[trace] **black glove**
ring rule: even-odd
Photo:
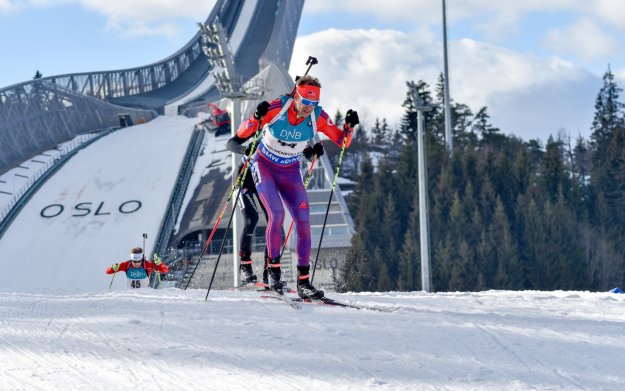
[[[256,111],[253,116],[256,120],[259,120],[266,115],[269,110],[270,104],[266,101],[262,101],[264,102],[259,103],[257,107]]]
[[[308,146],[304,149],[303,154],[306,159],[312,162],[312,158],[314,154],[318,157],[322,156],[324,154],[324,150],[322,145],[321,143],[317,143],[313,146]]]
[[[315,156],[320,157],[324,154],[324,149],[322,144],[318,142],[319,143],[314,144],[313,148],[312,146],[313,155],[317,155]]]
[[[245,149],[244,154],[246,155],[244,156],[249,156],[252,149],[252,147],[253,143],[251,142],[250,142]]]
[[[359,120],[357,112],[350,109],[350,110],[347,111],[345,118],[345,122],[350,128],[354,128],[355,126],[359,124]]]
[[[303,150],[303,154],[306,159],[310,161],[311,161],[313,153],[313,147],[309,145]]]

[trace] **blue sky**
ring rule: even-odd
[[[575,137],[579,134],[586,136],[592,119],[594,100],[601,85],[601,77],[609,63],[620,84],[625,85],[625,42],[621,42],[625,27],[625,2],[617,0],[527,0],[520,2],[490,0],[449,0],[448,17],[451,95],[456,101],[468,104],[475,111],[487,105],[494,124],[504,131],[525,138],[543,138],[562,131]],[[310,0],[305,3],[290,73],[297,74],[308,55],[315,55],[321,60],[315,71],[324,85],[324,105],[329,110],[356,108],[368,122],[382,116],[397,124],[402,112],[401,103],[405,94],[405,81],[422,79],[433,85],[442,68],[441,3],[429,0],[342,0]],[[215,0],[126,0],[122,3],[103,0],[0,0],[0,54],[0,87],[30,80],[37,69],[45,75],[128,68],[161,60],[182,47],[196,32],[195,22],[205,20]]]

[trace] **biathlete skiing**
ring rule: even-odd
[[[157,271],[155,272],[165,273],[169,272],[169,268],[156,254],[153,261],[145,260],[142,247],[133,247],[131,251],[129,260],[111,265],[106,271],[107,274],[113,274],[119,272],[125,272],[127,277],[127,284],[129,288],[145,288],[149,287],[149,279],[152,272]]]
[[[251,159],[252,178],[255,184],[259,199],[267,213],[266,245],[267,249],[266,263],[270,288],[283,294],[280,259],[282,228],[284,217],[283,201],[295,222],[297,237],[297,294],[304,299],[319,299],[324,296],[324,292],[315,288],[311,283],[309,278],[311,245],[308,198],[300,172],[300,157],[317,132],[323,133],[337,145],[349,147],[354,128],[359,122],[357,111],[349,110],[346,114],[343,129],[336,126],[319,104],[321,85],[318,79],[309,75],[297,79],[294,96],[283,96],[270,102],[264,101],[260,103],[252,117],[242,123],[235,136],[228,141],[228,150],[244,155],[246,148],[243,144],[254,135],[258,128],[261,127],[260,139]]]

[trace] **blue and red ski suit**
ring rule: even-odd
[[[321,106],[316,106],[311,115],[298,119],[294,101],[287,95],[270,102],[269,110],[260,122],[252,116],[239,127],[236,138],[246,140],[252,137],[260,126],[261,130],[255,154],[251,160],[251,170],[260,200],[268,213],[268,223],[266,231],[267,254],[270,259],[280,257],[282,229],[285,214],[283,201],[295,223],[297,238],[296,248],[298,257],[298,266],[309,266],[311,246],[309,202],[300,171],[300,155],[318,131],[323,133],[339,146],[343,145],[343,138],[347,136],[346,147],[351,144],[352,132],[341,129],[335,125]]]

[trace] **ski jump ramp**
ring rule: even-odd
[[[132,69],[53,76],[0,89],[0,159],[0,172],[38,152],[66,141],[77,135],[112,127],[122,113],[136,119],[150,119],[158,113],[166,114],[146,124],[121,129],[94,142],[67,161],[24,205],[0,239],[0,265],[4,271],[0,278],[0,291],[19,292],[83,292],[107,289],[112,277],[104,272],[110,264],[128,259],[130,247],[143,246],[143,233],[147,234],[146,254],[151,256],[158,241],[158,249],[169,241],[156,237],[169,229],[172,194],[182,194],[177,180],[186,159],[198,118],[179,117],[176,113],[201,113],[207,102],[217,102],[220,97],[212,73],[218,66],[209,62],[203,53],[202,38],[199,32],[179,51],[160,62]],[[293,81],[287,72],[304,1],[217,0],[205,23],[221,23],[233,54],[235,76],[242,76],[242,81],[257,80],[264,90],[259,100],[270,99],[291,89]],[[223,165],[231,159],[225,149],[225,138],[218,140],[213,135],[211,145],[204,144],[204,158],[198,158],[188,187],[177,220],[173,241],[195,235],[199,238],[213,226],[232,171]],[[320,286],[331,287],[338,263],[336,250],[348,248],[353,227],[344,201],[337,190],[332,197],[336,207],[330,215],[319,270]],[[317,168],[326,185],[310,190],[311,202],[320,209],[327,203],[333,171],[325,155]],[[313,242],[319,234],[323,215],[311,215]],[[258,101],[249,100],[242,104],[242,118],[251,115]],[[125,286],[125,276],[121,275],[114,281],[113,290]],[[29,141],[21,141],[14,136],[28,133]],[[102,120],[95,124],[85,123],[85,118]],[[24,95],[33,99],[17,99]]]
[[[73,293],[107,290],[112,276],[105,274],[105,269],[113,263],[128,260],[131,247],[143,246],[143,232],[148,234],[146,254],[150,256],[166,209],[197,119],[176,116],[172,117],[159,117],[148,123],[120,129],[81,150],[41,187],[18,215],[0,241],[0,289],[7,291]],[[125,277],[123,273],[114,280],[114,289],[125,287]]]

